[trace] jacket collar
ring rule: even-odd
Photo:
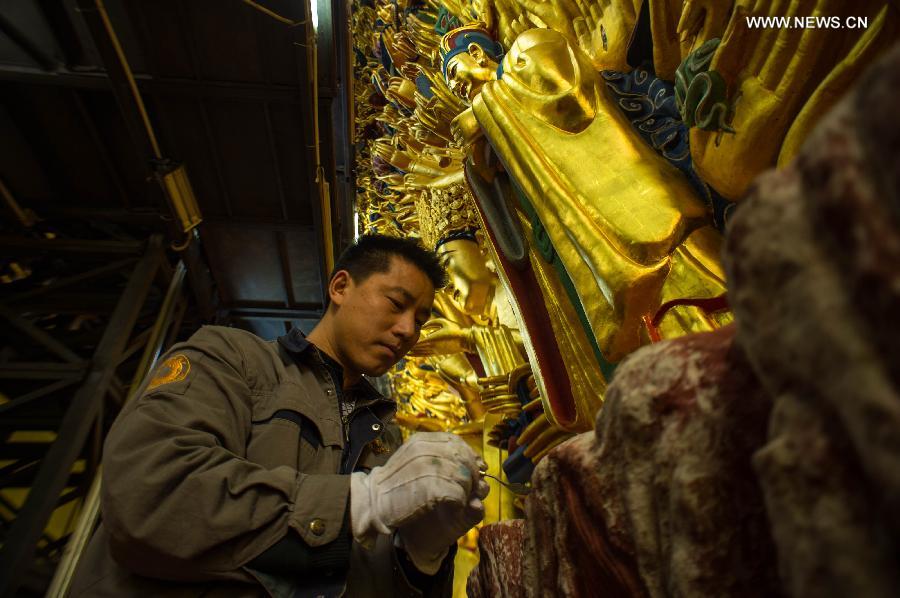
[[[303,332],[298,328],[292,327],[290,331],[286,334],[281,336],[277,339],[280,344],[291,353],[297,355],[304,353],[314,346],[305,336]]]
[[[277,339],[279,344],[283,347],[296,359],[306,361],[310,360],[323,367],[329,367],[323,358],[323,354],[318,350],[314,344],[307,339],[302,331],[295,326],[290,331]],[[383,396],[369,381],[364,375],[352,389],[358,392],[361,399],[365,401],[374,400],[383,400],[394,402],[393,400]],[[328,359],[334,363],[334,367],[340,368],[340,364]]]

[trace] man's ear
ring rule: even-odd
[[[344,270],[339,270],[332,278],[328,286],[328,290],[330,301],[338,307],[342,304],[349,290],[353,286],[353,281],[348,271]]]

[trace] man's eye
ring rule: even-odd
[[[390,297],[388,297],[389,301],[392,303],[393,307],[397,309],[398,310],[402,309],[402,305],[396,300]]]

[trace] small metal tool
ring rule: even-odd
[[[480,471],[482,476],[491,478],[507,488],[515,494],[524,495],[528,495],[532,489],[529,485],[522,483],[517,483],[505,482],[496,476],[489,474],[485,471]]]

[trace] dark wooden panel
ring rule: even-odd
[[[17,122],[22,124],[27,133],[27,142],[38,149],[39,159],[46,173],[54,179],[53,183],[65,194],[60,200],[71,203],[79,203],[86,206],[121,206],[120,197],[110,181],[101,159],[94,150],[91,136],[68,91],[60,88],[16,86],[16,91],[10,95],[10,110]]]
[[[211,225],[204,225],[202,231],[207,257],[211,265],[214,278],[218,281],[220,295],[224,304],[248,304],[287,307],[287,296],[279,253],[276,232],[255,227],[245,227],[238,225]]]
[[[286,257],[290,273],[290,284],[293,291],[293,298],[296,304],[316,304],[322,302],[322,282],[319,273],[319,266],[320,256],[318,238],[314,231],[304,233],[296,232],[283,232],[286,248]]]
[[[257,16],[256,11],[240,2],[221,2],[221,0],[192,0],[185,2],[187,18],[186,28],[195,39],[199,78],[230,81],[263,82],[265,79],[262,72],[260,49],[253,19]]]
[[[150,160],[152,156],[140,154],[134,145],[124,125],[123,119],[112,94],[100,91],[73,91],[69,93],[73,98],[73,103],[81,101],[84,107],[83,119],[86,128],[93,127],[95,133],[91,135],[91,145],[82,147],[82,151],[92,150],[103,161],[105,177],[114,185],[119,196],[118,203],[129,207],[159,209],[162,197],[158,183],[150,177],[151,171]],[[147,106],[155,126],[153,99],[148,99]]]
[[[301,72],[305,73],[305,65],[298,65],[296,48],[293,44],[297,38],[297,28],[292,28],[281,22],[262,14],[257,14],[253,17],[256,24],[262,61],[261,66],[264,78],[271,83],[301,87]],[[267,6],[276,11],[281,15],[296,21],[302,20],[304,2],[283,1],[267,2]],[[302,66],[302,71],[297,69]]]
[[[43,15],[37,2],[24,2],[9,1],[0,3],[0,8],[6,21],[17,30],[20,35],[27,39],[27,43],[37,48],[39,52],[48,58],[51,62],[60,60],[62,55],[57,45],[52,31]],[[0,61],[21,66],[42,66],[30,55],[6,33],[1,33],[0,38]]]
[[[233,315],[269,337],[301,315],[321,307],[320,232],[313,229],[318,208],[311,136],[311,91],[307,87],[304,25],[291,27],[239,1],[210,0],[107,0],[106,5],[134,72],[164,156],[185,163],[205,221],[197,248],[204,250],[221,294],[222,309],[241,308]],[[75,209],[92,214],[150,214],[169,211],[150,172],[149,158],[125,127],[122,111],[134,106],[115,97],[106,70],[63,69],[53,73],[4,66],[0,58],[0,173],[25,206],[53,213]],[[334,87],[332,32],[326,14],[321,35],[320,73],[325,87]],[[295,22],[307,20],[305,1],[266,0],[260,4]],[[323,162],[330,180],[334,173],[329,106],[322,104]],[[105,308],[100,299],[68,297],[79,306],[88,301]],[[80,53],[77,39],[70,42],[69,60]],[[57,16],[72,16],[67,9]]]
[[[270,111],[274,141],[279,161],[280,172],[285,190],[288,218],[292,220],[297,220],[311,225],[313,221],[311,201],[315,200],[310,194],[314,179],[312,150],[305,147],[303,140],[306,139],[301,108],[298,104],[270,103]]]
[[[243,218],[283,218],[280,197],[278,174],[271,152],[263,105],[259,103],[216,101],[208,101],[209,116],[221,158],[224,180],[228,187],[232,216],[239,220]]]
[[[160,95],[157,102],[158,118],[161,124],[158,132],[167,156],[185,164],[197,199],[204,217],[226,217],[228,213],[228,190],[220,179],[219,165],[216,153],[216,140],[208,137],[205,126],[204,101],[189,97]]]
[[[186,25],[181,18],[183,9],[181,0],[157,0],[150,4],[142,0],[127,0],[126,7],[130,18],[134,24],[134,29],[147,56],[147,69],[155,77],[195,78],[197,76],[192,63],[189,44],[191,32],[185,30]]]

